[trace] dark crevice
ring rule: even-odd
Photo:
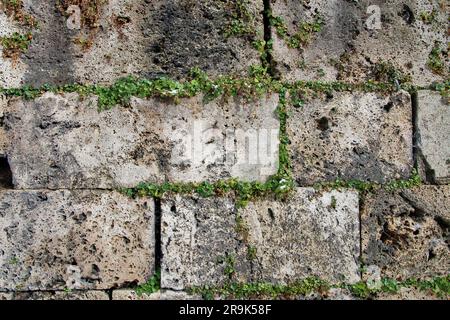
[[[264,30],[264,34],[265,48],[264,46],[265,53],[265,57],[262,62],[267,68],[268,72],[271,77],[276,78],[276,72],[273,58],[272,53],[272,28],[270,20],[271,14],[271,0],[263,0],[264,7],[263,16]]]
[[[359,194],[359,216],[358,214],[359,222],[359,257],[360,265],[364,265],[363,256],[363,246],[362,227],[362,215],[364,210],[365,198],[364,194],[360,193]],[[363,278],[363,272],[362,267],[359,272],[361,279]]]
[[[159,198],[155,198],[155,272],[157,272],[162,269],[161,268],[162,251],[161,236],[161,224],[162,210],[161,199]]]
[[[0,189],[12,189],[13,187],[13,178],[9,163],[7,158],[5,157],[0,157]]]
[[[412,140],[413,148],[413,158],[414,168],[419,169],[418,157],[419,149],[419,140],[418,119],[418,94],[416,91],[411,93],[412,115],[412,128],[413,132],[412,136],[413,142]]]

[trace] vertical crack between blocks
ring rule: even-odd
[[[363,246],[362,225],[362,217],[364,209],[365,198],[365,194],[361,192],[359,192],[359,215],[358,213],[359,221],[359,268],[359,274],[362,281],[363,279],[363,270],[361,267],[365,266],[364,265],[363,256]]]
[[[155,234],[154,232],[155,238],[155,273],[161,270],[162,250],[161,230],[162,210],[161,200],[160,198],[156,198],[154,199],[155,203]]]
[[[413,164],[415,169],[419,170],[419,160],[418,162],[419,154],[419,144],[418,146],[419,140],[418,119],[418,95],[417,91],[415,91],[411,93],[412,115],[412,136],[413,142],[412,140],[413,150]]]
[[[264,36],[265,46],[264,45],[265,55],[265,61],[261,61],[266,65],[269,75],[272,77],[275,77],[275,73],[274,63],[272,55],[272,28],[270,20],[271,14],[271,0],[263,0],[264,9],[263,12]]]

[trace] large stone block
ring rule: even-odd
[[[434,183],[443,184],[450,183],[450,110],[448,98],[441,96],[439,92],[425,91],[419,91],[418,96],[418,110],[417,114],[418,126],[418,137],[419,157],[426,178],[429,182]]]
[[[7,153],[13,175],[13,180],[15,188],[102,188],[131,187],[143,182],[218,180],[224,178],[234,177],[245,180],[263,180],[277,172],[278,165],[279,123],[276,113],[278,97],[273,95],[252,103],[232,99],[204,104],[200,96],[189,99],[183,99],[177,104],[156,99],[147,100],[133,99],[130,105],[98,113],[95,97],[82,101],[76,94],[58,95],[48,93],[34,101],[12,100],[4,117],[10,146]]]
[[[298,189],[293,198],[286,202],[262,201],[251,203],[245,208],[237,210],[230,199],[201,199],[177,197],[172,200],[162,200],[162,261],[161,278],[163,288],[182,290],[191,286],[219,285],[229,281],[268,281],[278,283],[288,283],[308,277],[315,276],[334,282],[348,281],[354,282],[359,280],[359,235],[358,194],[354,191],[322,193],[309,189]]]
[[[119,300],[123,301],[125,300],[148,301],[171,300],[201,300],[201,297],[197,295],[190,295],[186,292],[165,290],[166,291],[159,291],[152,294],[142,293],[144,294],[139,295],[133,290],[114,290],[112,294],[112,300]]]
[[[282,77],[289,80],[310,80],[314,79],[355,81],[359,82],[371,79],[386,81],[386,76],[395,78],[394,69],[405,75],[409,76],[414,84],[423,85],[436,81],[443,81],[448,73],[449,63],[447,52],[447,30],[448,8],[444,1],[412,0],[393,0],[389,1],[379,0],[346,1],[340,0],[299,1],[292,0],[271,0],[273,15],[282,18],[287,28],[288,36],[299,39],[301,44],[298,49],[288,45],[288,41],[277,35],[276,27],[272,27],[274,41],[273,56]],[[311,27],[304,24],[317,22],[319,17],[324,21],[320,31],[311,31]],[[430,68],[429,62],[436,57],[441,61]],[[393,67],[386,68],[386,61]]]
[[[19,292],[11,293],[9,300],[74,300],[110,300],[107,292],[103,291],[66,291],[68,292],[60,291],[53,292],[43,291],[36,291],[34,292]]]
[[[412,107],[409,95],[403,91],[390,96],[373,93],[334,93],[332,97],[313,99],[305,103],[304,108],[291,108],[291,114],[288,120],[288,132],[291,143],[289,147],[292,159],[294,176],[299,184],[303,186],[325,181],[332,181],[337,178],[369,180],[383,183],[393,179],[409,177],[413,166],[412,137]]]
[[[405,280],[412,277],[421,278],[431,278],[438,275],[447,275],[450,269],[449,231],[450,221],[450,187],[423,186],[417,188],[393,193],[381,192],[367,197],[364,203],[364,209],[362,213],[362,238],[363,260],[366,265],[378,266],[381,271],[381,276],[401,280]]]
[[[218,1],[210,0],[198,2],[187,0],[153,1],[137,0],[82,1],[66,1],[52,0],[46,1],[24,0],[22,11],[32,15],[39,24],[39,28],[33,29],[26,28],[3,13],[0,17],[0,26],[6,26],[0,33],[10,36],[15,30],[21,33],[32,32],[33,37],[28,50],[15,59],[7,58],[0,58],[0,86],[14,87],[22,83],[38,86],[47,83],[59,85],[72,82],[89,83],[113,83],[117,78],[131,74],[144,77],[152,77],[167,76],[185,79],[192,67],[199,67],[212,76],[228,73],[243,75],[247,73],[250,65],[259,63],[259,53],[251,44],[257,33],[263,34],[262,14],[263,8],[262,0],[246,1],[246,13],[234,0]],[[226,30],[237,17],[242,17],[246,24],[241,26],[248,30],[248,36],[236,37],[227,37]],[[68,13],[69,5],[78,5],[79,10],[72,8]]]
[[[22,290],[107,289],[144,282],[154,271],[154,204],[152,200],[132,200],[116,192],[90,191],[1,191],[0,197],[0,290]]]

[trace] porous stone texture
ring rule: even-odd
[[[11,100],[4,116],[8,139],[10,143],[7,153],[13,175],[14,188],[47,188],[54,189],[135,187],[139,182],[193,181],[216,180],[233,177],[250,181],[254,180],[265,181],[267,177],[276,173],[278,168],[279,122],[275,111],[278,103],[278,95],[271,95],[254,102],[233,99],[203,103],[201,95],[190,99],[182,99],[178,104],[156,99],[144,100],[133,98],[129,106],[120,106],[107,111],[98,112],[96,98],[92,97],[81,100],[77,94],[56,95],[52,93],[47,93],[33,101],[17,99]]]
[[[276,283],[289,283],[296,279],[301,279],[313,276],[332,282],[356,282],[360,279],[358,270],[359,248],[359,214],[358,193],[354,191],[344,191],[318,192],[311,188],[299,188],[291,198],[285,202],[277,202],[268,200],[253,202],[238,211],[245,223],[247,229],[243,236],[243,241],[251,247],[256,248],[256,256],[253,262],[253,271],[258,279]]]
[[[239,242],[236,227],[236,208],[233,200],[226,198],[213,198],[207,199],[176,196],[173,200],[166,199],[161,202],[161,247],[162,251],[161,270],[161,287],[165,289],[182,290],[193,286],[218,285],[225,283],[230,277],[225,271],[227,267],[237,271],[237,279],[245,281],[250,270],[250,264],[245,258],[245,251]]]
[[[411,190],[407,190],[391,193],[381,191],[372,195],[368,195],[364,202],[361,221],[362,227],[362,239],[363,259],[364,265],[374,265],[379,267],[381,271],[381,277],[385,277],[403,280],[410,278],[431,278],[438,275],[448,275],[450,270],[449,230],[450,222],[450,186],[423,186]]]
[[[276,28],[272,26],[273,48],[273,56],[280,75],[287,80],[341,80],[359,82],[370,79],[379,80],[380,75],[377,71],[380,64],[388,62],[402,74],[409,76],[414,84],[425,85],[435,81],[441,81],[445,79],[449,65],[447,50],[447,36],[448,5],[445,1],[411,0],[406,1],[400,0],[368,0],[356,1],[334,0],[305,1],[287,0],[271,0],[273,15],[283,19],[287,27],[289,36],[293,36],[298,32],[302,33],[302,23],[311,23],[320,16],[324,23],[320,31],[310,33],[310,41],[298,49],[290,48],[282,38],[277,35]],[[439,47],[443,52],[439,54],[443,65],[442,70],[434,71],[427,65],[434,47]]]
[[[427,91],[418,91],[418,108],[417,112],[418,130],[418,140],[419,154],[422,165],[422,168],[425,173],[424,178],[429,182],[439,184],[446,184],[450,183],[450,110],[448,97],[443,97],[439,92]]]
[[[288,283],[311,276],[316,276],[331,281],[341,281],[354,282],[360,279],[358,271],[359,238],[358,195],[355,191],[321,193],[308,188],[296,190],[295,195],[286,202],[268,201],[251,202],[248,206],[237,211],[232,201],[228,199],[202,199],[177,197],[162,202],[162,257],[161,280],[163,288],[179,290],[194,286],[219,285],[230,279],[237,281],[268,281],[278,283]]]
[[[116,192],[92,191],[0,191],[0,290],[26,290],[108,289],[129,284],[143,283],[154,271],[154,204],[152,200],[132,200]]]
[[[6,110],[7,104],[7,99],[4,95],[0,95],[0,157],[1,157],[5,156],[7,148],[8,142],[5,131],[4,124],[4,111]]]
[[[23,11],[32,15],[39,22],[39,28],[32,30],[33,39],[27,52],[22,53],[17,61],[5,58],[0,58],[0,85],[13,87],[21,83],[37,86],[47,83],[58,85],[72,82],[109,84],[126,75],[149,77],[169,76],[179,78],[186,78],[191,68],[199,67],[212,76],[229,73],[243,75],[247,73],[250,65],[259,63],[259,53],[252,45],[252,41],[256,34],[263,34],[262,14],[263,8],[263,0],[248,0],[247,8],[254,21],[249,22],[254,30],[253,36],[235,37],[227,37],[225,33],[227,27],[239,12],[239,7],[233,0],[219,1],[210,0],[198,2],[187,0],[154,1],[138,0],[112,0],[101,3],[96,1],[98,12],[88,7],[89,3],[83,2],[81,6],[81,24],[76,26],[76,12],[64,13],[70,4],[78,4],[79,1],[63,1],[51,0],[47,1],[25,0]],[[11,35],[14,30],[24,33],[28,31],[2,12],[0,18],[1,34]]]
[[[4,57],[4,49],[0,44],[0,87],[18,87],[21,85],[27,66],[24,62]],[[0,7],[0,37],[9,36],[16,32],[20,32],[19,26],[15,26],[11,18],[6,15]]]
[[[38,291],[34,292],[16,292],[11,294],[8,300],[110,300],[108,294],[103,291],[69,291],[65,292],[61,291]]]
[[[201,300],[201,297],[196,295],[190,295],[186,292],[165,290],[156,292],[157,293],[149,294],[143,293],[142,295],[138,295],[135,290],[114,290],[112,296],[112,300],[142,300],[140,301],[150,300]]]
[[[302,108],[291,108],[287,126],[290,143],[289,147],[293,168],[294,177],[301,186],[309,186],[319,182],[332,181],[338,178],[368,180],[383,183],[390,180],[409,177],[413,166],[412,135],[412,108],[409,94],[402,91],[390,96],[374,93],[335,93],[327,98],[309,99]]]
[[[412,288],[401,288],[398,293],[393,294],[391,293],[378,293],[374,299],[377,300],[448,300],[443,297],[439,297],[435,295],[430,291],[424,291]]]

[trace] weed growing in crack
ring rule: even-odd
[[[161,271],[157,270],[153,276],[144,284],[141,285],[136,288],[135,289],[135,293],[136,292],[138,296],[142,296],[144,294],[152,294],[159,291],[160,290],[161,276]]]

